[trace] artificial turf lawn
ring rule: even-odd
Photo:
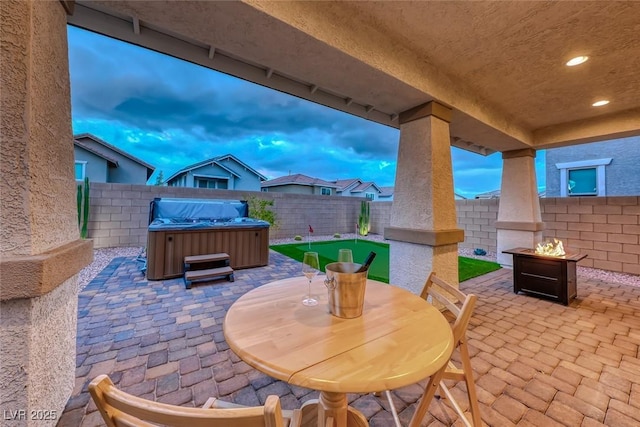
[[[303,252],[312,251],[318,252],[321,270],[324,271],[326,264],[337,261],[338,249],[352,249],[354,262],[362,263],[371,250],[377,254],[370,268],[368,278],[382,282],[389,283],[389,245],[385,243],[363,240],[332,240],[311,242],[310,247],[308,242],[279,245],[272,245],[270,248],[302,263]],[[459,257],[459,278],[460,282],[500,269],[500,265],[494,262],[486,261],[463,257]]]

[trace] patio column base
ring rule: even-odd
[[[410,291],[416,294],[420,293],[431,271],[435,271],[440,277],[455,277],[455,283],[458,282],[458,243],[439,246],[434,246],[390,240],[390,266],[400,265],[402,268],[390,268],[390,283],[394,285]]]
[[[14,299],[0,302],[2,321],[0,325],[0,351],[2,386],[0,394],[0,406],[7,426],[55,426],[73,390],[75,376],[78,292],[77,291],[77,276],[75,275],[48,293],[39,297]],[[31,417],[32,411],[40,411],[51,419],[41,420]],[[6,419],[12,415],[17,419]]]

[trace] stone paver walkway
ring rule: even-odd
[[[483,420],[489,426],[640,426],[640,287],[578,278],[578,299],[568,307],[526,296],[512,294],[512,271],[504,269],[460,284],[463,291],[477,293],[479,300],[468,334]],[[89,427],[104,425],[87,391],[88,381],[105,372],[122,389],[137,396],[178,405],[199,406],[211,395],[246,405],[261,405],[269,394],[279,394],[284,408],[299,407],[306,399],[318,397],[316,392],[277,381],[251,368],[230,351],[223,337],[222,324],[227,308],[241,295],[253,288],[274,280],[299,275],[299,263],[271,251],[269,267],[236,271],[236,282],[220,281],[185,289],[182,280],[146,281],[133,258],[117,258],[83,290],[79,297],[76,385],[58,426]],[[349,395],[350,403],[366,415],[372,426],[392,426],[393,422],[384,401],[370,395]],[[423,426],[462,425],[445,401],[433,401]],[[410,419],[421,390],[419,383],[394,392],[394,397],[404,424]],[[461,383],[454,388],[454,393],[465,393]]]

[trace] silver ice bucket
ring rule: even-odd
[[[361,266],[361,264],[353,263],[348,263],[336,262],[325,265],[326,278],[324,282],[328,290],[329,310],[332,315],[343,318],[355,318],[362,315],[368,270],[363,272],[355,273]]]

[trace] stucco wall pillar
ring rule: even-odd
[[[453,187],[449,126],[452,112],[449,108],[435,102],[431,102],[402,113],[400,117],[400,139],[394,196],[389,227],[384,230],[385,238],[390,240],[390,283],[419,294],[431,270],[452,284],[458,284],[458,242],[464,241],[464,231],[458,228]]]
[[[498,216],[496,223],[497,235],[497,262],[506,267],[511,267],[513,263],[512,255],[502,253],[503,250],[519,247],[534,248],[536,244],[542,241],[544,225],[541,219],[541,215],[534,161],[536,153],[533,149],[512,150],[503,153],[503,167]]]
[[[0,1],[0,125],[2,161],[0,165],[0,304],[0,410],[3,426],[55,426],[74,385],[75,373],[75,347],[77,304],[77,272],[92,260],[91,241],[78,240],[70,102],[65,10],[60,2],[23,1]]]

